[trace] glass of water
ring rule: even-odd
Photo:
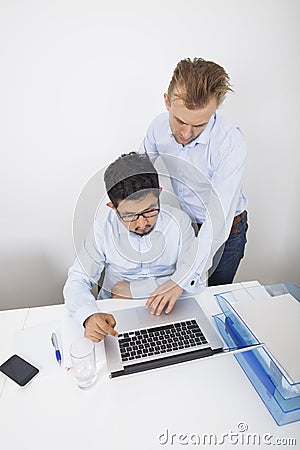
[[[82,389],[87,389],[93,386],[97,379],[97,373],[95,353],[95,343],[85,337],[81,337],[72,343],[70,350],[70,354],[72,362],[73,370],[75,376],[77,381],[78,387]]]

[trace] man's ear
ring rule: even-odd
[[[164,93],[164,99],[166,108],[169,112],[169,110],[171,106],[168,94],[166,93]]]
[[[159,195],[160,195],[163,189],[162,187],[159,187]]]
[[[105,205],[107,206],[114,210],[116,210],[116,209],[112,202],[109,202]]]

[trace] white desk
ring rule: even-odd
[[[298,444],[284,448],[298,448],[300,441],[300,423],[278,426],[232,355],[219,355],[213,357],[114,379],[108,379],[105,363],[100,363],[98,381],[90,391],[82,391],[77,388],[71,371],[59,370],[37,378],[25,388],[20,388],[0,373],[0,446],[2,450],[58,450],[63,449],[80,450],[84,449],[141,450],[199,448],[198,438],[203,446],[204,434],[212,434],[212,442],[216,442],[218,447],[226,449],[239,448],[270,448],[279,439],[296,439]],[[17,330],[68,317],[64,305],[0,312],[1,362],[12,354],[13,333]],[[211,298],[214,292],[227,290],[222,287],[209,289],[198,297],[200,304],[209,315],[219,312],[216,302]],[[108,311],[127,302],[109,300],[100,302],[104,311]],[[254,440],[253,433],[260,437],[260,446],[240,444],[249,437],[251,445]],[[225,436],[225,443],[221,445],[223,435],[231,433],[231,441]],[[239,431],[240,424],[246,424],[247,432]],[[205,447],[212,448],[206,441]],[[240,288],[238,284],[230,287]]]

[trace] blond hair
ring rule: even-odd
[[[176,67],[169,85],[168,93],[170,103],[172,96],[181,99],[184,103],[185,107],[192,110],[205,107],[212,98],[215,97],[218,105],[223,101],[227,92],[233,91],[230,85],[230,79],[224,68],[211,61],[207,61],[201,58],[195,58],[192,60],[189,58],[179,61]]]

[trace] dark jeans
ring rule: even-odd
[[[214,257],[212,267],[209,271],[208,286],[213,286],[227,284],[231,284],[237,271],[240,262],[244,255],[244,251],[247,240],[246,236],[248,228],[247,217],[247,212],[243,218],[235,227],[235,232],[231,233],[228,239],[218,251]]]

